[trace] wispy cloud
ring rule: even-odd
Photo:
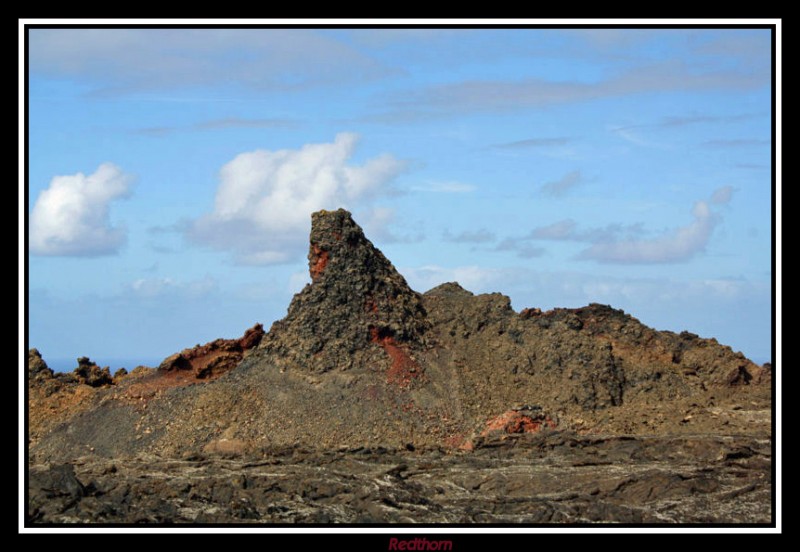
[[[577,225],[575,221],[571,219],[566,219],[554,223],[536,228],[532,230],[529,237],[533,239],[552,240],[565,240],[574,239],[575,232]]]
[[[192,128],[199,130],[212,130],[234,128],[287,128],[295,125],[296,121],[288,119],[274,118],[255,118],[251,119],[238,117],[230,117],[226,118],[206,121],[193,125]]]
[[[533,240],[571,241],[592,244],[578,255],[579,259],[592,260],[603,263],[638,264],[669,263],[686,261],[703,252],[715,228],[721,222],[721,216],[711,210],[711,205],[718,206],[729,204],[735,191],[732,186],[724,186],[715,190],[707,201],[697,201],[692,211],[692,221],[688,224],[648,238],[643,222],[626,225],[614,223],[601,227],[581,229],[573,219],[565,219],[533,229],[528,235],[516,238],[509,238],[509,243],[528,243]]]
[[[674,116],[666,116],[655,122],[617,126],[611,130],[621,130],[651,128],[660,128],[664,129],[677,128],[702,124],[726,124],[750,120],[759,117],[759,114],[751,113],[744,114],[722,115],[708,115],[694,114]]]
[[[495,149],[516,150],[543,148],[566,145],[574,140],[568,137],[546,137],[544,138],[533,138],[509,142],[492,145],[491,148]]]
[[[731,200],[733,196],[735,190],[732,186],[728,185],[717,189],[713,192],[709,200],[713,204],[720,205],[724,205],[728,204]]]
[[[580,253],[578,258],[593,260],[603,263],[634,264],[672,263],[687,261],[703,251],[709,240],[714,229],[719,222],[719,216],[713,213],[706,202],[696,202],[692,212],[693,221],[687,225],[677,228],[651,239],[627,239],[595,243]]]
[[[109,214],[111,202],[129,196],[132,177],[113,164],[104,162],[91,176],[80,173],[67,176],[57,176],[52,179],[48,188],[41,193],[35,202],[30,221],[30,251],[36,255],[59,256],[99,256],[115,254],[126,241],[126,232],[124,228],[111,226]]]
[[[585,242],[590,243],[616,241],[622,239],[630,239],[644,234],[644,225],[640,223],[625,225],[618,223],[611,223],[604,226],[580,230],[575,220],[565,219],[550,224],[535,228],[524,238],[532,240],[567,241]]]
[[[277,118],[252,118],[254,119],[235,117],[226,118],[203,121],[189,125],[168,127],[167,126],[142,128],[133,130],[134,134],[139,134],[158,137],[164,136],[181,131],[209,131],[230,129],[251,128],[291,128],[298,124],[296,120]]]
[[[455,115],[470,112],[487,112],[546,107],[642,93],[699,90],[750,90],[769,84],[769,73],[736,71],[732,69],[701,72],[692,70],[683,63],[676,61],[668,61],[634,69],[620,75],[596,82],[558,81],[540,79],[508,80],[474,80],[433,86],[414,92],[405,92],[403,96],[389,99],[390,110],[374,114],[373,120],[417,120],[431,117]]]
[[[495,234],[484,228],[473,231],[466,230],[454,235],[447,229],[443,234],[443,239],[448,242],[455,243],[480,244],[495,242],[496,238]]]
[[[146,136],[157,137],[161,137],[166,136],[175,132],[179,127],[172,127],[160,126],[158,127],[150,127],[135,129],[132,133]]]
[[[357,81],[386,75],[391,71],[379,62],[343,41],[324,33],[308,29],[223,29],[215,28],[193,29],[128,29],[78,28],[72,29],[32,29],[29,36],[30,65],[32,73],[65,78],[81,78],[92,84],[94,94],[112,95],[195,86],[235,83],[244,88],[259,90],[288,90],[316,85]]]
[[[692,210],[692,220],[689,224],[674,229],[652,238],[638,238],[630,236],[622,238],[601,239],[579,254],[580,258],[595,260],[604,263],[643,264],[684,262],[703,252],[715,228],[721,221],[721,216],[710,209],[709,205],[726,205],[731,201],[734,191],[733,186],[725,186],[714,190],[708,201],[697,201]]]
[[[443,193],[469,193],[474,191],[478,188],[475,185],[453,181],[447,181],[443,182],[439,181],[433,181],[423,184],[415,185],[410,187],[410,190],[420,192]]]
[[[714,147],[726,148],[731,147],[745,147],[767,145],[771,143],[771,140],[759,139],[718,139],[714,140],[710,140],[703,143],[703,145]]]
[[[530,237],[522,237],[516,238],[512,237],[508,237],[499,242],[493,249],[493,251],[500,252],[511,252],[515,253],[517,257],[526,259],[533,257],[539,257],[545,254],[545,248],[538,246],[531,243]]]
[[[744,71],[756,71],[763,70],[764,60],[769,60],[771,56],[771,43],[770,34],[764,30],[747,33],[738,33],[732,34],[728,33],[718,36],[712,40],[696,44],[694,48],[694,53],[718,59],[735,60],[736,64]]]
[[[570,190],[584,181],[580,170],[575,170],[566,174],[562,177],[556,180],[548,182],[541,186],[541,192],[546,195],[553,197],[562,197]]]
[[[134,295],[141,298],[148,299],[160,298],[167,296],[180,296],[190,298],[197,298],[206,296],[218,289],[218,282],[210,276],[198,280],[190,281],[182,281],[167,277],[142,278],[133,281],[127,286],[127,290]]]
[[[645,147],[666,148],[669,146],[642,135],[651,134],[640,131],[649,130],[653,131],[679,129],[696,125],[727,125],[764,116],[763,114],[749,113],[729,115],[703,115],[695,114],[676,116],[667,116],[657,121],[646,123],[608,126],[609,130],[621,138],[633,144]],[[714,147],[722,147],[756,145],[769,142],[764,140],[736,139],[730,140],[724,139],[707,141],[703,145]]]

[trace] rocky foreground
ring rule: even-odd
[[[191,455],[181,460],[145,455],[122,459],[83,458],[67,464],[40,466],[31,468],[29,513],[35,523],[318,523],[459,523],[698,523],[770,523],[770,439],[702,436],[656,437],[579,436],[572,432],[551,431],[482,444],[472,452],[455,454],[440,450],[388,450],[381,447],[324,451],[290,447],[276,450],[258,459],[219,455]]]
[[[771,519],[771,367],[757,365],[713,339],[653,330],[624,312],[602,305],[546,311],[531,307],[516,313],[502,294],[474,295],[453,282],[417,294],[344,210],[313,214],[308,267],[313,282],[293,298],[286,317],[266,332],[257,324],[238,339],[222,339],[172,355],[159,366],[112,374],[83,358],[73,374],[53,374],[36,350],[29,352],[29,515],[32,523],[110,522],[315,523],[543,523],[604,521],[634,523],[768,523]]]

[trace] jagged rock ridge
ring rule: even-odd
[[[291,445],[319,448],[372,445],[470,449],[501,435],[563,429],[586,433],[649,434],[762,431],[768,427],[771,373],[712,339],[652,330],[621,311],[595,304],[579,309],[556,309],[545,313],[532,307],[516,314],[507,297],[498,293],[475,295],[453,283],[443,284],[422,295],[412,290],[384,255],[369,241],[347,211],[341,210],[314,213],[309,248],[309,270],[312,282],[293,298],[285,319],[275,322],[267,335],[254,328],[240,340],[222,340],[169,357],[160,369],[95,388],[81,383],[81,408],[50,412],[57,419],[32,440],[32,457],[48,460],[92,453],[111,457],[142,452],[173,456],[199,453],[245,455]],[[31,382],[49,379],[33,354]]]

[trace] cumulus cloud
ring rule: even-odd
[[[404,169],[404,163],[387,154],[373,158],[358,166],[347,163],[355,150],[357,135],[342,132],[330,143],[308,144],[297,150],[258,150],[241,154],[223,166],[212,212],[192,222],[187,229],[187,236],[190,240],[216,249],[233,251],[238,263],[259,265],[287,262],[297,254],[307,237],[311,213],[321,209],[352,208],[377,196],[388,182]]]
[[[111,225],[109,214],[111,202],[129,195],[132,178],[114,164],[104,163],[91,175],[79,174],[63,176],[57,176],[52,179],[48,188],[39,195],[34,205],[29,224],[30,252],[37,255],[60,256],[102,256],[116,253],[126,240],[125,229]]]

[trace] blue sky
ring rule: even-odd
[[[175,29],[29,29],[29,340],[49,361],[86,355],[112,367],[155,362],[180,349],[220,337],[236,337],[257,321],[267,326],[284,315],[292,296],[308,281],[305,255],[312,210],[348,207],[373,241],[420,292],[454,279],[473,292],[506,292],[515,308],[578,307],[594,301],[621,308],[655,328],[712,336],[762,363],[771,357],[771,32],[757,29]]]

